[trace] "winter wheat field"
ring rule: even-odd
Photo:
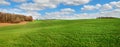
[[[119,47],[120,45],[120,24],[119,26],[120,22],[119,23],[120,19],[88,19],[86,20],[45,20],[30,22],[26,24],[22,25],[12,25],[8,26],[0,27],[0,47]]]

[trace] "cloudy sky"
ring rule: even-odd
[[[17,14],[21,14],[29,16],[33,16],[35,20],[36,19],[85,19],[94,18],[102,16],[103,18],[103,16],[106,17],[106,16],[111,17],[120,17],[120,0],[0,0],[0,12],[11,13]]]

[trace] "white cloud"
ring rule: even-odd
[[[83,8],[81,8],[82,11],[91,10],[95,10],[101,8],[101,4],[96,4],[95,6],[91,5],[84,5]]]
[[[59,12],[56,12],[46,13],[46,16],[40,16],[42,15],[35,11],[39,11],[47,8],[57,8],[57,6],[61,3],[65,4],[66,5],[79,5],[88,3],[90,0],[42,0],[44,1],[38,0],[33,0],[34,3],[24,3],[19,6],[19,8],[24,10],[27,11],[31,11],[26,13],[30,15],[31,15],[35,18],[34,19],[40,18],[41,19],[50,19],[48,18],[52,19],[56,18],[54,19],[61,17],[62,18],[67,17],[69,17],[64,15],[69,15],[73,13],[74,12],[76,11],[74,10],[69,8],[63,9]]]
[[[10,2],[8,2],[5,0],[0,0],[0,5],[10,5]]]
[[[53,4],[49,4],[49,6],[47,3],[45,4],[33,3],[25,3],[19,6],[21,9],[27,10],[30,10],[35,11],[33,10],[37,11],[42,10],[48,8],[56,8],[57,6]]]
[[[116,9],[112,11],[108,11],[101,13],[97,14],[100,15],[102,17],[119,17],[120,19],[120,9]]]
[[[74,12],[64,11],[63,10],[69,9],[71,8],[65,8],[67,9],[63,9],[61,10],[63,11],[49,13],[46,13],[46,15],[41,17],[40,19],[60,19],[67,20],[80,19],[94,19],[98,17],[116,17],[120,18],[120,9],[116,9],[112,11],[105,11],[97,13],[93,13],[89,14],[87,13],[75,14]],[[71,9],[71,10],[72,10],[73,9]],[[66,13],[67,12],[69,13]],[[109,14],[109,15],[108,16],[108,14]]]
[[[9,13],[16,14],[20,14],[24,11],[23,10],[15,8],[10,8],[12,9],[0,9],[0,12]]]
[[[98,13],[90,14],[87,15],[88,18],[92,18],[103,17],[116,17],[120,18],[120,9],[114,9],[116,10],[108,11],[103,11]]]
[[[62,19],[66,18],[70,17],[68,18],[72,17],[72,16],[75,11],[74,9],[68,8],[64,8],[66,9],[61,9],[61,10],[57,12],[45,13],[47,14],[43,17],[46,19]]]
[[[90,0],[43,0],[45,1],[37,0],[33,0],[34,2],[39,3],[48,3],[57,4],[55,5],[62,3],[68,5],[78,5],[85,4],[90,2]]]
[[[36,3],[49,3],[51,1],[49,0],[43,0],[45,1],[37,0],[32,0]]]
[[[37,19],[41,18],[41,16],[40,18],[41,14],[35,11],[28,11],[23,15],[32,16],[34,18],[32,19]]]
[[[90,0],[62,0],[60,1],[67,5],[78,5],[85,4],[90,2]]]
[[[66,8],[64,9],[59,10],[61,11],[56,12],[46,13],[47,16],[54,16],[52,17],[56,16],[60,17],[63,16],[67,15],[65,16],[70,15],[72,14],[76,11],[70,8]]]
[[[85,16],[78,14],[80,16],[78,16],[80,20],[81,16],[83,19],[88,19],[100,17],[115,17],[120,18],[120,9],[116,9],[112,11],[105,11],[97,13],[92,14],[88,14]]]
[[[96,9],[98,9],[102,7],[102,5],[100,4],[96,4]]]
[[[101,9],[104,10],[111,10],[113,7],[109,4],[104,4]]]
[[[66,5],[80,5],[85,4],[91,1],[89,0],[43,0],[45,1],[37,0],[33,0],[34,3],[25,3],[21,5],[20,6],[21,9],[28,10],[39,10],[37,11],[42,10],[48,8],[55,8],[61,3],[65,4]]]
[[[61,12],[74,12],[76,11],[70,8],[64,8],[66,9],[61,9]]]
[[[119,8],[120,10],[120,1],[117,2],[113,1],[115,2],[110,2],[110,6],[111,5],[116,8]]]
[[[82,9],[81,7],[81,10],[97,10],[101,11],[112,10],[113,8],[118,9],[120,9],[120,1],[114,1],[106,4],[100,5],[102,4],[90,5],[84,5]]]
[[[26,2],[28,0],[12,0],[10,1],[17,2]]]
[[[96,7],[88,5],[86,5],[82,8],[80,9],[83,10],[92,10],[96,9]]]
[[[40,4],[29,3],[25,3],[19,6],[20,8],[25,10],[28,11],[37,10],[41,10],[45,8],[39,5]]]

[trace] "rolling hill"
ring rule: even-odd
[[[120,45],[120,19],[88,19],[86,20],[44,20],[31,22],[24,25],[18,25],[8,26],[0,27],[0,47],[119,47]]]

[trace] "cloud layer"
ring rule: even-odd
[[[10,2],[8,2],[4,0],[0,0],[0,5],[10,5]]]
[[[34,19],[85,19],[94,18],[102,16],[102,17],[105,16],[112,17],[110,16],[115,17],[120,17],[120,1],[115,1],[104,4],[89,5],[88,3],[89,3],[93,0],[43,0],[45,1],[37,0],[10,0],[11,2],[9,2],[5,0],[1,0],[0,3],[0,5],[9,5],[10,7],[11,3],[12,2],[19,3],[21,4],[18,5],[14,7],[16,8],[6,8],[8,9],[4,8],[0,8],[1,13],[2,12],[13,13],[19,14],[30,15],[34,17]],[[83,5],[83,6],[79,8],[80,13],[79,11],[79,13],[75,13],[79,10],[75,11],[77,10],[70,8],[65,8],[58,10],[60,11],[50,12],[45,12],[45,13],[43,16],[39,11],[45,10],[49,8],[50,9],[59,8],[57,7],[61,4],[64,4],[66,6],[79,6]],[[96,11],[98,12],[93,13],[89,13],[89,11],[91,12]]]

